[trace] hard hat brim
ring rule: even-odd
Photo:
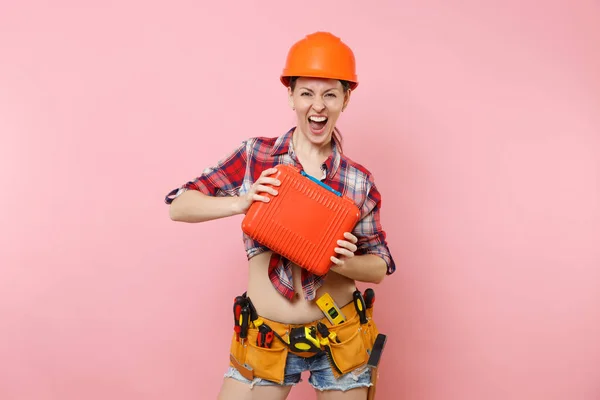
[[[351,90],[355,90],[358,85],[358,80],[350,80],[346,78],[342,77],[323,76],[316,73],[305,73],[307,74],[302,74],[286,75],[288,74],[281,75],[280,80],[282,84],[286,87],[290,87],[290,79],[295,76],[298,77],[312,78],[329,79],[342,80],[348,82]]]

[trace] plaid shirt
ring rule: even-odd
[[[245,140],[231,153],[215,165],[204,170],[202,175],[171,191],[164,200],[168,205],[178,196],[186,190],[197,190],[209,196],[236,196],[243,195],[249,191],[251,186],[264,170],[280,164],[287,164],[302,168],[294,152],[291,139],[294,127],[282,136],[274,138],[255,137]],[[383,258],[387,265],[387,275],[392,274],[396,268],[386,242],[386,235],[381,226],[380,219],[381,196],[375,185],[372,174],[365,168],[351,160],[339,151],[339,145],[334,141],[331,154],[321,167],[323,174],[320,180],[354,201],[360,211],[360,218],[352,233],[358,238],[356,255],[373,254]],[[271,257],[268,272],[273,285],[282,295],[291,300],[294,295],[292,276],[292,266],[290,261],[275,253]],[[324,277],[318,276],[303,269],[301,278],[304,295],[307,300],[313,300],[319,287],[323,284]],[[269,249],[243,233],[243,238],[248,259]]]

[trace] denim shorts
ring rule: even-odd
[[[301,373],[307,371],[311,372],[308,381],[316,390],[337,390],[346,391],[352,389],[371,386],[371,369],[366,365],[337,378],[333,374],[327,354],[323,352],[311,357],[306,358],[294,354],[290,352],[287,356],[284,381],[283,385],[292,386],[301,382]],[[267,386],[279,385],[279,383],[257,378],[252,381],[247,380],[234,367],[230,367],[224,377],[229,377],[251,385]]]

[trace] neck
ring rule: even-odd
[[[330,140],[320,145],[316,145],[312,143],[301,133],[297,131],[294,131],[292,138],[293,149],[301,163],[304,160],[310,162],[321,163],[327,159],[332,153],[332,144]]]

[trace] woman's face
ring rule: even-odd
[[[342,111],[346,106],[350,97],[350,89],[345,93],[340,80],[313,78],[307,78],[301,77],[296,80],[294,91],[289,87],[289,96],[290,106],[295,109],[297,115],[298,127],[305,136],[314,144],[320,145],[330,142],[336,122]]]

